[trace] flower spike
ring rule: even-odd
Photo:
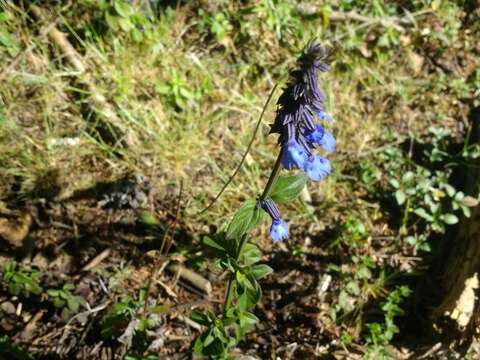
[[[281,161],[284,168],[288,170],[297,169],[302,169],[312,180],[319,181],[331,172],[331,167],[329,161],[311,152],[315,147],[321,147],[327,154],[335,150],[336,142],[333,134],[326,130],[322,126],[315,122],[315,118],[321,121],[331,120],[331,116],[325,112],[325,96],[319,84],[318,72],[327,72],[329,67],[325,61],[328,57],[328,51],[318,43],[313,41],[308,43],[297,61],[297,68],[291,71],[289,80],[277,103],[278,109],[275,120],[271,127],[271,132],[280,134],[279,141],[282,148],[282,156]]]

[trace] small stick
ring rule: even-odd
[[[108,248],[104,250],[96,256],[84,266],[83,266],[81,270],[84,271],[88,271],[92,269],[98,265],[105,259],[109,256],[111,251],[110,248]]]
[[[169,241],[170,226],[165,233],[162,242],[160,249],[160,255],[154,264],[154,268],[150,276],[148,281],[143,310],[143,314],[145,318],[147,317],[148,305],[148,301],[151,294],[153,281],[161,266],[161,265],[169,251],[173,240]],[[181,181],[180,184],[179,194],[177,199],[177,203],[175,216],[173,224],[171,228],[172,238],[176,228],[178,222],[178,218],[180,209],[181,199],[183,191],[183,181]],[[168,244],[165,248],[165,257],[163,254],[164,246],[168,241]]]
[[[174,273],[178,273],[179,277],[187,281],[194,286],[199,289],[208,296],[210,296],[212,292],[212,286],[209,280],[205,279],[204,277],[197,273],[187,268],[180,264],[171,264],[167,267],[167,271]]]
[[[251,139],[244,154],[243,155],[241,160],[234,172],[223,186],[222,188],[212,201],[211,201],[209,205],[199,212],[198,211],[197,215],[201,215],[212,207],[220,197],[228,186],[233,180],[239,171],[243,164],[252,146],[255,139],[265,112],[268,105],[278,85],[279,84],[275,84],[275,85],[271,91],[263,108],[259,118],[257,122]]]
[[[90,108],[98,115],[104,126],[110,130],[111,135],[116,139],[118,134],[122,136],[118,143],[123,143],[130,147],[134,147],[136,140],[131,132],[126,132],[122,130],[121,121],[112,106],[100,92],[95,85],[80,54],[75,49],[68,40],[65,34],[59,30],[55,26],[49,25],[46,31],[53,43],[59,47],[68,62],[78,73],[80,82],[86,86],[91,96]],[[46,11],[31,3],[30,9],[37,20],[41,21],[45,21],[47,17]]]
[[[176,208],[174,220],[173,224],[171,228],[171,236],[167,236],[167,233],[165,236],[165,242],[162,242],[162,246],[160,250],[160,254],[162,254],[163,250],[163,245],[166,244],[164,256],[168,255],[170,249],[172,244],[173,244],[173,239],[176,229],[178,222],[179,215],[181,202],[183,191],[183,180],[181,180],[180,185],[179,193],[178,195]]]
[[[37,323],[43,316],[47,311],[46,309],[42,309],[37,312],[27,324],[24,329],[20,334],[20,336],[21,340],[26,341],[30,340],[37,325]]]

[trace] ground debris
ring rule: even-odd
[[[142,174],[134,174],[110,185],[102,195],[102,200],[98,201],[98,206],[103,207],[111,207],[115,209],[120,209],[128,207],[134,209],[136,209],[146,205],[151,196],[152,191],[152,187],[147,177]]]

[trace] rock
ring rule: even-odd
[[[0,306],[1,310],[6,313],[11,315],[16,313],[16,308],[14,304],[8,301],[4,301]]]
[[[15,211],[12,215],[5,216],[0,214],[0,237],[4,239],[11,245],[15,247],[22,247],[25,239],[29,232],[30,227],[32,223],[32,218],[30,214],[26,213],[18,213],[18,215]]]

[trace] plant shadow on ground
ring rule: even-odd
[[[7,208],[30,212],[35,219],[28,236],[31,246],[16,250],[16,256],[19,266],[37,269],[41,272],[40,284],[44,289],[56,289],[66,282],[75,284],[75,292],[90,304],[113,304],[117,298],[128,294],[135,297],[137,292],[144,289],[153,267],[153,260],[145,255],[154,249],[157,257],[168,227],[175,221],[173,214],[174,200],[140,196],[144,202],[141,206],[132,208],[132,201],[139,200],[134,197],[146,188],[128,188],[137,186],[130,175],[113,182],[100,182],[89,188],[74,192],[68,199],[58,200],[53,199],[58,193],[45,188],[37,188],[27,197],[19,201],[6,202]],[[30,294],[26,297],[20,296],[24,311],[41,314],[41,318],[48,319],[42,327],[34,327],[26,333],[20,326],[13,327],[9,333],[17,343],[30,342],[35,335],[36,359],[64,358],[80,351],[86,359],[102,338],[100,324],[107,310],[91,312],[83,323],[76,323],[74,327],[64,325],[69,318],[64,318],[48,299]],[[192,235],[182,227],[182,219],[177,219],[180,223],[172,237],[171,252],[187,247],[192,243]],[[101,348],[102,355],[116,353],[120,344],[115,340],[108,340]],[[107,250],[108,256],[95,265],[97,270],[85,272],[83,267]],[[144,213],[148,207],[150,217],[155,216],[155,222],[145,222]],[[8,298],[8,290],[2,286],[0,298]],[[113,287],[111,283],[114,276],[119,277],[119,284]],[[49,338],[61,338],[60,344],[50,343]],[[153,297],[162,290],[154,286]],[[183,300],[192,299],[191,295],[182,295]],[[4,351],[14,351],[6,345]],[[13,257],[11,251],[7,257]]]

